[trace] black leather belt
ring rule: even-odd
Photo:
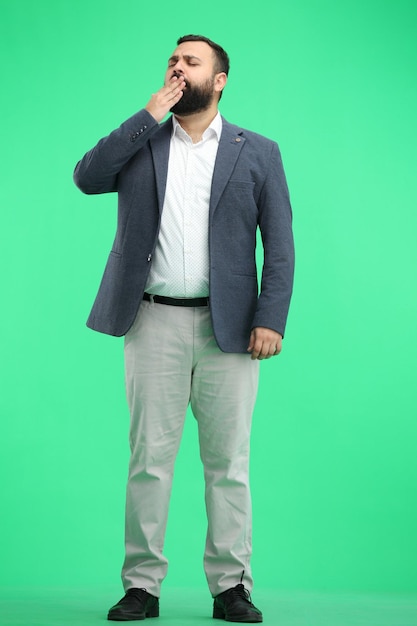
[[[144,300],[149,301],[154,301],[155,303],[169,305],[173,306],[194,307],[201,307],[209,305],[209,297],[191,298],[176,298],[161,296],[150,294],[145,292],[143,298]]]

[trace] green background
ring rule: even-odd
[[[279,141],[294,207],[297,262],[295,290],[282,356],[262,364],[260,391],[253,424],[252,481],[254,508],[254,571],[257,588],[417,592],[416,331],[417,308],[416,273],[417,6],[413,0],[306,0],[183,4],[115,0],[0,0],[1,91],[1,439],[1,584],[6,585],[117,585],[123,553],[123,508],[128,456],[128,414],[124,394],[122,340],[91,332],[84,326],[112,242],[116,218],[116,197],[84,197],[72,184],[72,170],[85,151],[143,105],[161,85],[167,60],[179,35],[200,32],[223,44],[231,56],[231,76],[220,109],[228,120]],[[202,555],[205,533],[202,479],[195,424],[190,414],[178,460],[166,545],[170,568],[167,584],[203,587]]]

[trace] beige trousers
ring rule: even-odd
[[[204,567],[210,591],[215,596],[239,583],[244,571],[243,584],[251,591],[252,585],[250,562],[251,552],[251,503],[249,485],[249,445],[251,422],[258,384],[259,363],[245,354],[231,354],[220,351],[214,338],[208,307],[177,307],[143,301],[133,326],[125,337],[125,360],[127,397],[131,416],[130,445],[131,450],[126,505],[125,559],[122,571],[122,578],[125,590],[133,587],[144,588],[159,598],[161,584],[167,573],[167,559],[162,555],[175,460],[181,439],[186,411],[189,402],[198,424],[200,454],[204,467],[206,508],[208,523],[204,560]]]

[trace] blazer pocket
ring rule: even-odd
[[[250,224],[252,229],[256,221],[258,211],[255,196],[255,182],[249,181],[230,180],[226,186],[219,204],[221,204],[222,212],[225,217],[230,220],[229,227],[233,229],[236,225],[235,221],[237,214],[243,216],[245,228]]]
[[[242,189],[248,191],[254,190],[253,189],[255,185],[256,184],[252,181],[229,180],[228,185],[227,183],[227,188],[234,189]]]
[[[244,204],[251,205],[255,205],[255,182],[251,181],[244,181],[230,180],[226,186],[224,190],[223,198],[228,200],[226,201],[240,202]]]

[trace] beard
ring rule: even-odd
[[[187,83],[181,99],[169,110],[177,115],[186,116],[206,110],[210,105],[214,96],[214,77],[211,77],[203,83],[199,85],[192,85]]]

